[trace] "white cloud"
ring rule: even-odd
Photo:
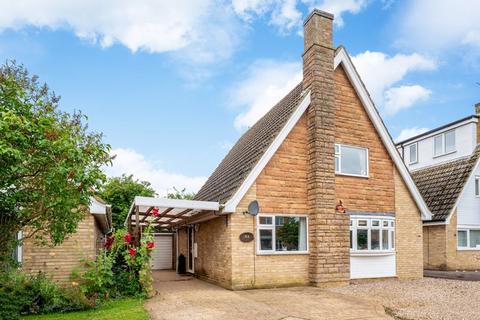
[[[252,125],[267,112],[282,98],[302,80],[302,68],[300,63],[294,62],[283,62],[268,60],[256,61],[251,67],[250,67],[244,80],[235,85],[231,92],[231,104],[234,106],[247,109],[236,117],[234,125],[239,130]]]
[[[386,91],[391,88],[397,83],[404,79],[407,74],[416,71],[424,71],[436,69],[436,62],[422,55],[415,53],[409,55],[401,54],[397,54],[391,57],[381,52],[375,52],[367,51],[352,57],[352,60],[362,79],[376,104],[382,106],[387,98],[390,107],[392,107],[392,97],[395,91],[389,93],[390,97],[386,97]],[[397,106],[390,110],[396,109],[400,110],[402,108]],[[406,89],[402,89],[404,93],[408,93]],[[413,101],[411,98],[404,101],[408,100]]]
[[[168,172],[163,169],[159,168],[152,162],[147,159],[141,154],[131,149],[118,148],[112,150],[111,154],[116,156],[113,162],[113,166],[104,169],[108,176],[119,176],[123,174],[132,174],[134,178],[147,181],[151,183],[153,187],[160,196],[165,196],[167,192],[172,190],[172,187],[176,187],[181,189],[186,188],[187,191],[192,192],[197,192],[206,180],[206,177],[192,177],[176,173]]]
[[[429,129],[427,128],[411,127],[413,128],[407,128],[403,129],[395,140],[397,142],[403,141],[407,139],[423,133],[429,131]]]
[[[400,14],[401,24],[402,38],[399,42],[410,47],[439,51],[440,50],[458,50],[461,44],[480,48],[480,21],[479,17],[480,7],[480,1],[470,0],[412,0],[405,10]]]
[[[309,11],[315,8],[334,14],[335,18],[334,22],[338,27],[344,24],[343,16],[346,12],[353,14],[358,13],[369,4],[367,0],[233,0],[232,5],[235,12],[246,21],[253,21],[255,17],[260,17],[265,15],[269,15],[269,23],[278,28],[281,32],[285,32],[293,30],[301,30],[303,18],[300,8],[305,7]]]
[[[8,28],[19,29],[29,26],[54,29],[71,29],[78,37],[92,41],[106,47],[116,43],[122,44],[134,52],[141,50],[155,53],[182,50],[191,58],[196,59],[200,62],[210,62],[217,58],[221,59],[230,56],[234,46],[236,37],[235,18],[229,19],[232,15],[230,7],[214,0],[188,0],[166,1],[146,0],[141,2],[128,0],[71,0],[67,1],[59,0],[18,0],[14,1],[3,1],[0,13],[0,31]]]
[[[304,0],[302,1],[309,5],[309,9],[317,8],[328,12],[334,14],[335,18],[334,23],[339,26],[343,26],[344,23],[342,15],[347,12],[352,14],[356,14],[360,12],[364,8],[367,6],[368,2],[367,0]]]
[[[432,92],[429,90],[419,85],[413,85],[411,86],[403,86],[395,87],[388,89],[385,93],[385,107],[387,114],[392,115],[403,109],[409,108],[417,102],[423,100],[425,100],[429,98]]]

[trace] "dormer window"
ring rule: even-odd
[[[434,137],[434,155],[435,157],[440,156],[447,154],[452,153],[456,151],[456,145],[455,130],[452,130],[438,135]]]
[[[475,179],[475,196],[480,197],[480,176],[476,176]]]

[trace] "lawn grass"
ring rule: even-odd
[[[62,313],[28,316],[21,318],[27,320],[86,320],[84,319],[93,320],[108,320],[112,319],[131,320],[148,320],[149,318],[148,314],[143,307],[144,299],[120,299],[106,302],[99,307],[95,309],[80,312]]]

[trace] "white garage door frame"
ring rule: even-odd
[[[173,233],[156,233],[152,234],[154,238],[155,246],[154,250],[152,252],[152,259],[151,263],[152,267],[152,270],[173,270]]]

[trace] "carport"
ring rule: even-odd
[[[221,208],[218,202],[160,198],[150,197],[136,196],[131,206],[125,222],[125,224],[137,243],[140,238],[143,228],[149,225],[156,227],[155,240],[155,250],[153,254],[152,265],[153,269],[169,269],[172,265],[168,263],[169,258],[173,263],[176,259],[178,250],[178,240],[177,229],[187,227],[191,235],[188,240],[188,255],[187,259],[190,273],[194,271],[194,259],[196,255],[196,247],[194,239],[194,230],[193,225],[202,222],[215,218],[222,214]]]

